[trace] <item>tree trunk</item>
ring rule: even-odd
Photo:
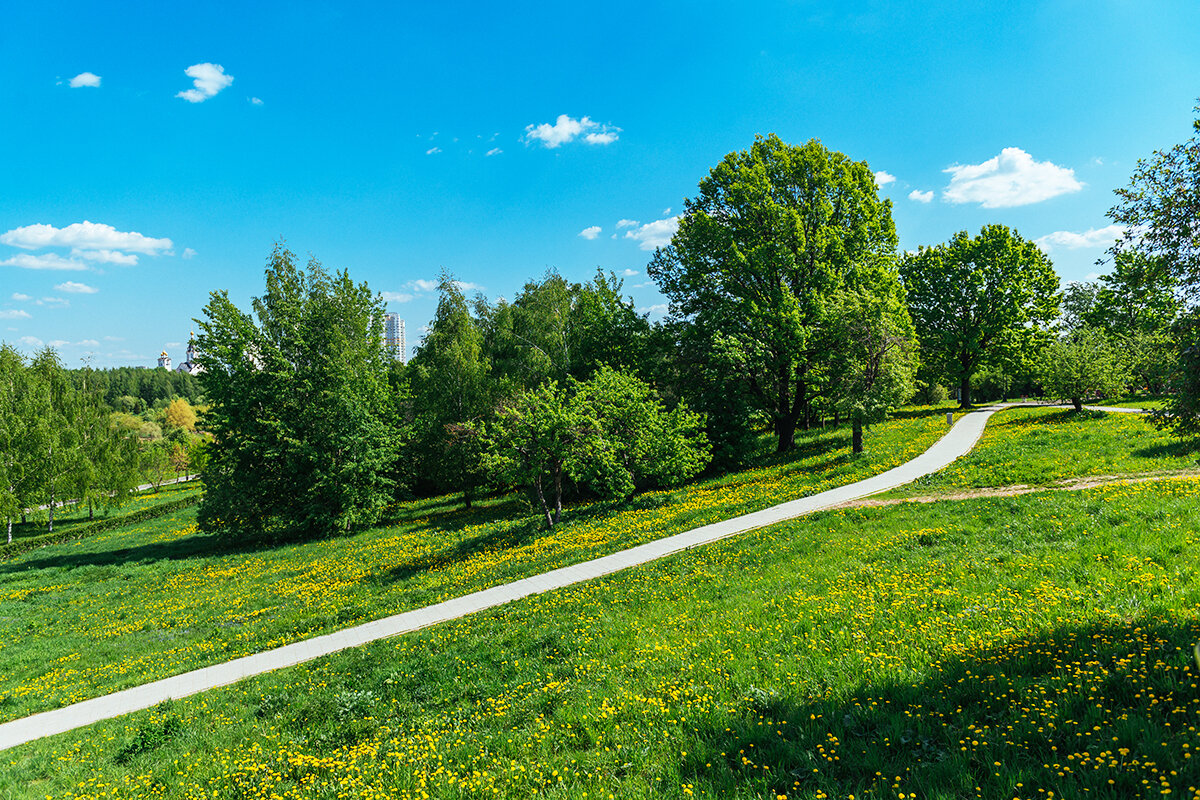
[[[1072,402],[1074,406],[1074,410],[1077,412],[1083,412],[1083,406],[1081,398],[1072,398]]]
[[[970,376],[964,375],[960,382],[960,408],[966,409],[971,407],[971,397]]]
[[[863,428],[862,423],[859,419],[855,419],[852,424],[852,452],[858,454],[863,452]]]
[[[535,478],[534,483],[535,491],[542,509],[549,528],[553,527],[555,521],[551,514],[543,493],[541,477],[540,475]]]
[[[561,516],[562,506],[562,465],[556,465],[554,477],[555,491],[555,509],[553,521],[556,525]]]
[[[13,522],[11,517],[7,517],[7,543],[10,544],[12,543],[12,532]]]
[[[53,490],[51,493],[49,507],[49,518],[48,533],[53,533],[54,511],[54,503]]]
[[[777,452],[781,453],[792,450],[794,446],[796,426],[796,418],[789,417],[776,420],[775,426],[777,438]]]
[[[89,522],[94,520],[94,516],[93,501],[89,498],[88,502],[89,514]]]

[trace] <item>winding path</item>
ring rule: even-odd
[[[0,724],[0,750],[150,707],[171,699],[178,699],[267,672],[309,661],[332,653],[420,629],[524,598],[600,577],[662,558],[671,554],[896,488],[945,467],[973,448],[993,413],[1018,404],[999,404],[964,414],[939,441],[914,459],[878,475],[840,487],[667,537],[591,560],[341,630],[56,709]],[[1141,409],[1090,407],[1099,410],[1122,413],[1141,413]]]

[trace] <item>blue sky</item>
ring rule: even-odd
[[[416,342],[437,301],[428,287],[442,267],[494,299],[553,268],[578,281],[603,268],[620,274],[638,306],[658,317],[663,301],[644,276],[646,263],[697,183],[722,156],[772,132],[795,144],[813,138],[872,166],[893,206],[902,248],[911,249],[998,221],[1044,244],[1064,281],[1085,278],[1112,237],[1105,214],[1139,158],[1188,138],[1200,84],[1200,6],[1193,2],[1051,2],[886,4],[817,2],[537,4],[264,4],[9,4],[0,36],[0,335],[26,352],[53,341],[69,366],[90,354],[95,365],[151,364],[164,346],[178,363],[189,331],[212,290],[225,289],[242,308],[261,290],[264,261],[277,238],[384,293]]]

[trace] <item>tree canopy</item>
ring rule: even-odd
[[[973,238],[965,230],[954,235],[948,243],[922,248],[901,260],[900,270],[907,292],[908,305],[921,343],[923,361],[937,374],[948,377],[959,385],[961,407],[971,406],[971,377],[983,367],[996,365],[1012,367],[1032,359],[1038,349],[1048,341],[1047,329],[1058,315],[1060,299],[1057,276],[1050,261],[1038,247],[1002,225],[987,225]]]
[[[688,200],[670,245],[657,250],[648,271],[671,302],[671,312],[697,330],[696,338],[710,343],[714,357],[736,366],[729,378],[743,384],[755,407],[770,418],[780,452],[792,448],[798,423],[811,416],[817,403],[832,404],[828,372],[830,355],[836,344],[829,338],[831,317],[840,291],[874,291],[874,287],[896,285],[883,277],[895,269],[896,234],[889,201],[879,199],[874,175],[865,162],[855,162],[815,140],[793,147],[773,135],[758,138],[748,150],[730,153],[700,182],[697,196]]]
[[[344,270],[331,275],[314,258],[303,271],[297,266],[294,254],[278,243],[267,262],[265,294],[253,300],[254,317],[234,307],[226,292],[213,292],[205,309],[198,339],[202,386],[211,404],[205,420],[214,437],[203,474],[205,493],[198,516],[202,528],[240,534],[320,535],[350,531],[374,523],[393,495],[390,471],[397,453],[387,384],[388,360],[382,337],[383,303],[365,284],[355,284]]]

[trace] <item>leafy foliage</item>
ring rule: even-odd
[[[1083,411],[1083,400],[1091,397],[1117,394],[1124,388],[1127,378],[1127,361],[1118,343],[1097,328],[1081,327],[1066,337],[1050,344],[1043,353],[1039,370],[1040,379],[1047,393],[1056,398],[1070,400],[1077,411]]]
[[[393,496],[389,471],[396,454],[387,383],[387,358],[382,339],[382,302],[363,284],[354,284],[345,271],[330,275],[313,259],[304,272],[296,266],[294,254],[277,244],[268,261],[265,294],[253,301],[254,318],[234,307],[225,291],[211,294],[198,339],[203,386],[211,404],[205,423],[214,436],[203,478],[206,490],[199,516],[201,528],[239,534],[324,535],[350,531],[373,523]]]
[[[900,269],[907,292],[909,308],[920,339],[924,361],[932,367],[932,375],[944,375],[959,385],[961,407],[971,406],[971,377],[983,366],[1001,366],[1010,369],[1031,360],[1047,339],[1046,329],[1055,319],[1059,309],[1058,279],[1049,260],[1036,245],[1002,225],[986,225],[975,238],[964,231],[955,234],[947,244],[921,248],[903,259]]]
[[[703,332],[700,338],[720,342],[722,353],[730,354],[755,406],[770,417],[780,451],[792,448],[797,423],[812,416],[815,402],[829,399],[826,373],[832,340],[826,335],[836,296],[840,290],[870,290],[894,265],[896,235],[889,201],[879,199],[873,174],[864,162],[855,162],[813,140],[801,146],[789,146],[773,135],[758,138],[749,150],[728,154],[700,183],[698,196],[685,202],[685,211],[670,246],[657,250],[648,271],[671,302],[672,312]]]

